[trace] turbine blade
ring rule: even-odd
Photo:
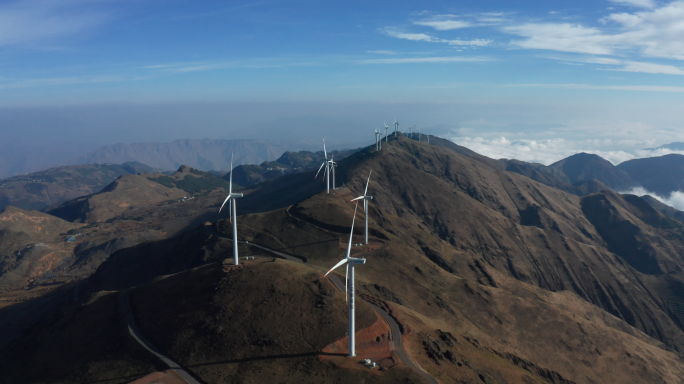
[[[352,224],[351,228],[350,235],[347,252],[346,256],[347,260],[350,256],[350,254],[352,242],[353,233],[355,218],[358,206],[358,201],[357,201],[354,213]]]
[[[231,158],[231,169],[230,174],[229,191],[229,195],[232,195],[232,180],[233,162],[233,158],[234,154],[232,151]]]
[[[359,196],[359,197],[352,199],[351,202],[361,199],[365,198],[363,197],[365,196]]]
[[[221,206],[219,212],[220,213],[223,207],[226,203],[227,202],[230,200],[231,196],[230,194],[229,194]]]
[[[325,141],[323,138],[324,152],[325,157],[327,160],[327,153],[325,145]]]
[[[369,183],[370,178],[372,173],[372,169],[371,168],[369,175],[367,182],[367,183],[364,193],[364,198],[367,194],[367,191]]]
[[[327,162],[323,162],[321,165],[321,166],[318,171],[315,177],[316,180],[318,174],[319,174],[320,171],[326,163]]]
[[[325,277],[329,274],[334,270],[340,266],[348,262],[347,258],[343,259],[339,262],[327,272],[324,276]]]

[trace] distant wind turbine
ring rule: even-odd
[[[242,193],[232,193],[232,183],[233,161],[233,153],[231,156],[231,169],[229,181],[229,193],[227,197],[219,209],[219,214],[224,206],[229,200],[233,200],[229,203],[230,217],[231,215],[233,234],[233,251],[234,265],[238,265],[238,243],[237,239],[236,208],[236,198],[244,197]]]
[[[315,180],[321,169],[325,166],[326,186],[326,191],[329,195],[330,184],[330,180],[329,163],[330,163],[327,158],[327,153],[325,145],[325,141],[323,138],[324,153],[325,159],[321,165],[315,177]]]
[[[379,151],[381,150],[381,134],[376,128],[375,132],[376,138],[376,150]]]
[[[336,188],[335,179],[335,168],[337,167],[337,163],[335,163],[333,159],[333,155],[331,152],[330,169],[332,173],[332,179],[333,177],[332,186],[333,190],[337,189]]]
[[[371,170],[368,178],[364,193],[363,195],[351,200],[352,201],[363,199],[363,207],[365,214],[365,234],[364,241],[365,239],[365,244],[368,244],[368,219],[369,215],[368,206],[368,201],[373,199],[373,196],[368,196],[367,194],[369,182],[372,172],[372,170]]]
[[[389,127],[387,125],[385,121],[384,125],[385,129],[385,133],[386,143],[388,142],[388,133],[387,135]]]
[[[355,301],[354,278],[354,268],[355,264],[366,264],[366,258],[351,258],[350,255],[355,217],[358,206],[358,202],[357,202],[354,213],[348,245],[346,257],[339,262],[323,276],[327,276],[331,272],[342,265],[347,264],[346,285],[346,294],[348,295],[349,309],[349,348],[348,357],[355,357]]]
[[[398,121],[399,120],[395,118],[394,126],[395,128],[395,139],[397,136],[398,126],[400,125]]]

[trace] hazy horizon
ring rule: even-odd
[[[325,135],[332,146],[373,141],[373,130],[398,118],[403,128],[413,124],[493,158],[511,158],[548,164],[581,151],[598,154],[615,163],[652,154],[641,150],[683,140],[684,96],[682,42],[678,26],[684,19],[684,1],[620,0],[536,3],[495,1],[475,4],[418,3],[406,1],[379,3],[246,2],[228,5],[217,1],[197,3],[180,0],[169,2],[17,0],[0,5],[0,45],[4,49],[0,82],[0,146],[9,152],[78,156],[101,146],[118,143],[169,142],[179,139],[273,139],[315,144]]]

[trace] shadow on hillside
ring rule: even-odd
[[[241,359],[230,360],[226,360],[208,363],[204,363],[191,365],[186,365],[187,369],[188,368],[213,365],[228,364],[241,363],[246,362],[279,359],[322,356],[335,356],[344,357],[348,355],[340,353],[312,352],[308,353],[294,354],[287,354],[264,356]]]

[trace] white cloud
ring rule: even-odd
[[[398,58],[376,59],[366,59],[353,61],[357,64],[396,64],[419,63],[443,63],[466,62],[480,62],[493,61],[493,59],[486,57],[416,57],[412,58]]]
[[[469,22],[456,20],[433,20],[429,21],[418,21],[413,24],[431,27],[439,31],[453,30],[456,29],[467,28],[473,26],[473,24]]]
[[[548,165],[574,154],[583,152],[596,154],[615,164],[636,158],[661,156],[673,153],[684,154],[684,151],[674,151],[666,148],[654,149],[643,149],[656,147],[660,144],[684,140],[684,133],[677,129],[663,129],[637,121],[587,120],[570,121],[563,125],[554,124],[536,125],[512,125],[479,119],[460,123],[460,127],[445,138],[486,156],[497,159],[502,158],[515,159]]]
[[[628,72],[633,72],[657,74],[684,75],[684,70],[675,66],[644,62],[628,61],[610,58],[600,57],[589,57],[585,58],[581,57],[551,56],[545,56],[549,58],[562,61],[566,64],[572,64],[572,62],[607,65],[608,66],[614,66],[617,68],[606,68],[606,70],[610,70]]]
[[[647,8],[652,8],[656,5],[655,4],[652,0],[608,0],[615,3],[620,3],[633,6]]]
[[[492,43],[492,40],[484,39],[476,39],[472,40],[441,40],[441,42],[446,43],[450,45],[465,46],[486,46]]]
[[[522,48],[531,49],[541,49],[580,53],[607,55],[612,54],[614,50],[614,44],[610,41],[612,37],[603,35],[599,29],[572,24],[564,23],[530,23],[522,25],[505,27],[502,30],[528,39],[511,42],[514,45]]]
[[[436,42],[440,40],[427,34],[419,33],[408,33],[400,32],[392,28],[385,28],[380,31],[388,36],[413,41],[419,41]]]
[[[616,23],[619,29],[612,28],[604,30],[579,24],[559,23],[529,23],[504,27],[503,31],[522,37],[523,39],[514,41],[510,44],[527,49],[538,49],[590,54],[611,55],[637,52],[644,56],[684,60],[684,1],[675,1],[655,9],[655,3],[642,0],[624,0],[625,3],[651,9],[630,13],[614,13],[599,20],[604,23]]]
[[[671,192],[669,196],[665,197],[657,194],[653,192],[649,191],[642,187],[637,187],[626,191],[619,191],[619,193],[624,194],[630,194],[638,196],[642,196],[649,195],[662,203],[679,210],[684,210],[684,193],[681,191],[677,191]]]
[[[388,36],[396,38],[414,41],[422,41],[436,43],[445,43],[450,45],[467,46],[484,46],[488,45],[493,41],[484,39],[462,40],[457,39],[455,40],[441,39],[427,34],[419,33],[408,33],[402,32],[390,27],[380,29],[380,32]]]
[[[684,154],[684,151],[674,151],[666,149],[650,150],[616,150],[606,149],[614,142],[595,139],[579,140],[570,140],[559,138],[537,140],[523,139],[512,140],[502,136],[497,138],[487,139],[481,137],[453,136],[448,139],[458,144],[464,146],[480,154],[496,159],[506,158],[538,163],[549,165],[567,157],[582,152],[596,154],[616,165],[625,161],[638,158],[661,156],[673,153]],[[643,145],[648,145],[646,141],[642,141]]]
[[[617,69],[618,71],[647,73],[656,74],[684,75],[684,70],[674,66],[668,65],[663,65],[651,63],[635,62],[626,62],[622,68]]]

